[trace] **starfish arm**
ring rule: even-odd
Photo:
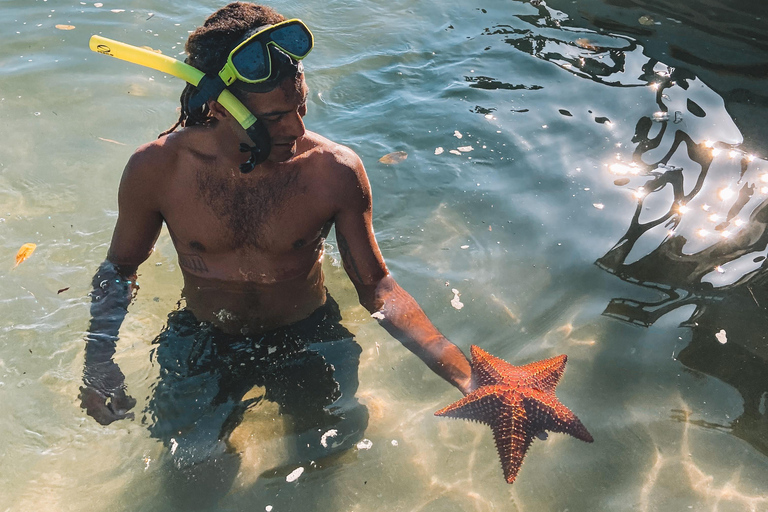
[[[567,355],[562,355],[540,361],[530,363],[519,368],[526,377],[520,379],[520,386],[536,388],[546,393],[553,393],[565,370],[567,359]]]
[[[442,416],[465,419],[480,422],[491,426],[499,417],[506,406],[506,404],[502,396],[502,390],[497,386],[484,386],[476,390],[450,405],[434,413],[437,416]]]
[[[478,386],[484,386],[497,384],[503,382],[515,381],[522,377],[521,367],[517,367],[499,358],[492,355],[475,345],[471,345],[470,349],[472,361],[471,365],[473,378]]]
[[[567,434],[586,442],[593,442],[593,438],[575,414],[559,401],[553,393],[545,393],[539,390],[529,388],[520,391],[523,396],[523,404],[531,423],[532,435],[545,430]]]
[[[521,407],[507,409],[508,414],[500,417],[497,423],[491,427],[500,459],[505,478],[508,483],[513,483],[518,473],[524,458],[532,442],[533,438],[527,427],[529,423],[525,409]]]

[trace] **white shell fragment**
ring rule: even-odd
[[[455,309],[460,310],[464,307],[464,304],[460,301],[459,296],[460,298],[460,294],[458,290],[454,288],[454,289],[450,290],[454,293],[454,296],[452,300],[451,299],[451,304]]]
[[[717,333],[716,332],[715,336],[718,342],[722,344],[726,344],[727,342],[727,338],[726,331],[722,329]]]
[[[332,438],[337,436],[338,432],[336,429],[330,429],[322,435],[320,442],[323,447],[326,448],[328,447],[327,440],[328,438]]]
[[[372,441],[366,438],[357,443],[356,446],[358,450],[370,450],[373,444]]]
[[[286,481],[290,483],[295,481],[302,475],[304,471],[304,467],[299,467],[293,471],[288,475],[286,477]]]

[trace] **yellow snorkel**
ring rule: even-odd
[[[203,72],[179,60],[148,50],[113,40],[94,34],[90,39],[89,44],[90,49],[96,52],[157,70],[179,78],[193,85],[197,86],[205,76]],[[224,89],[216,99],[239,123],[245,129],[254,146],[241,145],[241,151],[251,151],[251,158],[245,163],[241,165],[241,172],[248,172],[265,160],[269,153],[270,145],[268,134],[261,123],[257,123],[257,119],[229,90]]]

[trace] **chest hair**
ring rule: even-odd
[[[201,169],[196,176],[199,196],[205,203],[228,228],[233,245],[237,248],[264,248],[265,242],[274,228],[270,226],[270,220],[276,218],[285,207],[285,203],[300,192],[298,184],[298,169],[292,169],[254,179],[250,176],[232,175],[220,175],[213,169]]]

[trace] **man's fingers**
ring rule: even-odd
[[[107,403],[107,398],[92,388],[81,387],[80,390],[81,407],[87,411],[85,412],[101,425],[108,425],[115,421],[125,418],[134,419],[133,413],[126,412],[136,404],[136,400],[127,395],[121,389],[117,396],[113,397]]]
[[[116,392],[111,401],[113,410],[118,411],[126,412],[131,409],[136,405],[136,400],[131,396],[126,394],[124,390],[121,389]]]

